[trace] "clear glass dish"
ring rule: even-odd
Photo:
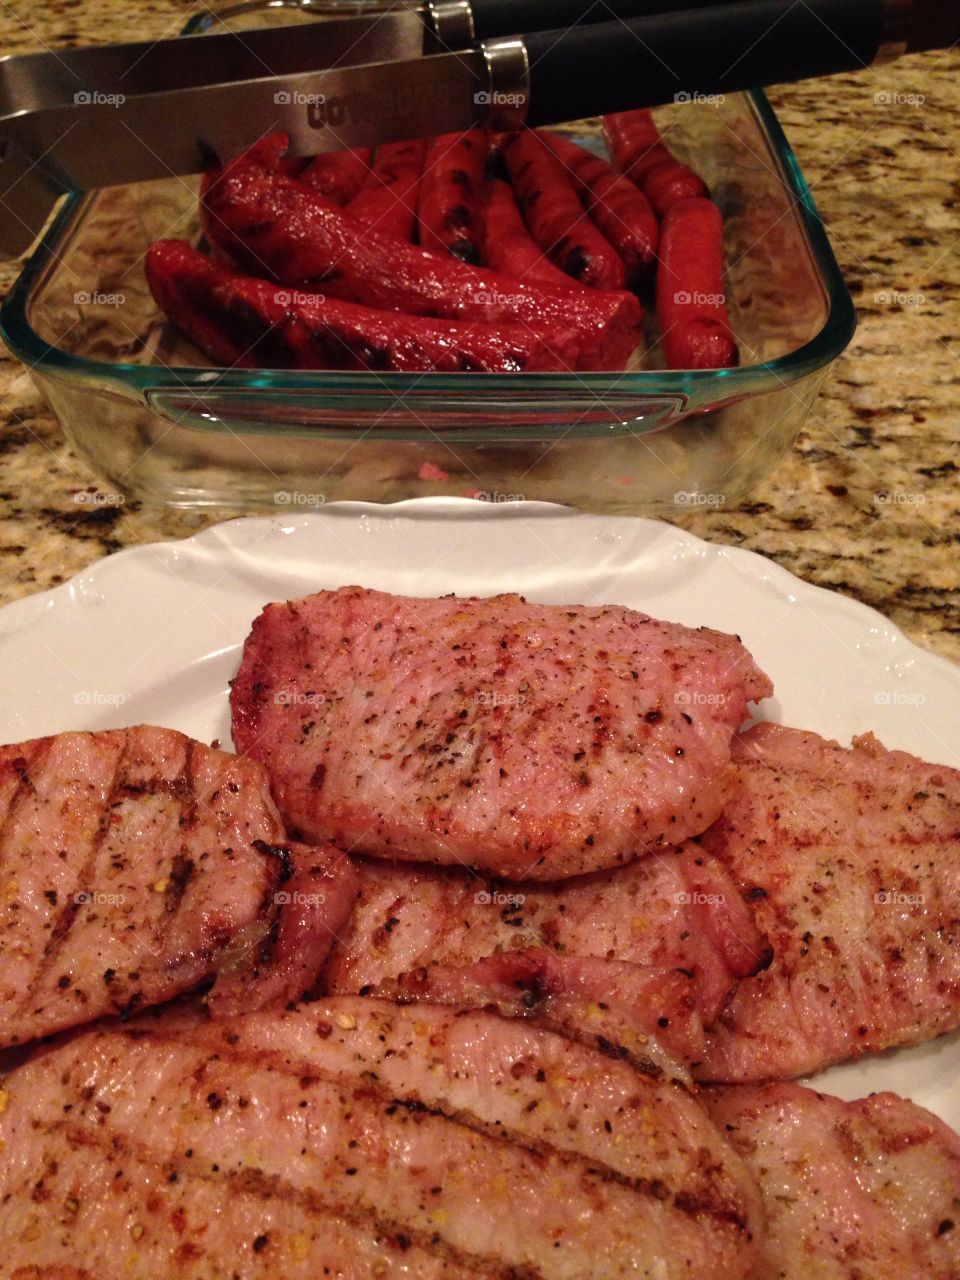
[[[641,367],[621,373],[416,375],[216,369],[163,321],[144,282],[143,257],[153,239],[174,234],[197,240],[197,180],[171,179],[67,197],[0,310],[0,331],[11,351],[26,364],[74,447],[115,487],[135,497],[185,507],[224,505],[243,508],[316,505],[338,499],[385,501],[436,494],[553,500],[596,511],[657,514],[688,504],[732,502],[747,495],[795,439],[829,367],[853,337],[855,313],[806,182],[765,96],[759,92],[712,103],[679,103],[655,113],[674,150],[702,174],[726,219],[726,293],[743,363],[736,369],[688,372],[659,369],[652,304],[647,306],[649,347]],[[187,28],[200,34],[228,21],[233,28],[364,9],[364,4],[329,0],[323,5],[244,4]],[[597,121],[563,127],[575,139],[602,150]]]

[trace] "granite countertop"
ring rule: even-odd
[[[793,449],[748,502],[728,508],[684,513],[675,522],[701,536],[762,552],[812,583],[846,593],[879,609],[922,645],[960,662],[960,464],[955,460],[960,420],[960,382],[956,375],[960,329],[960,187],[955,139],[960,137],[960,54],[914,56],[867,73],[775,89],[770,95],[811,186],[859,311],[859,329]],[[98,477],[72,452],[23,366],[6,353],[0,358],[0,603],[62,582],[90,563],[121,548],[187,535],[237,512],[195,513],[77,500],[77,494],[98,486]],[[5,7],[4,52],[176,34],[193,5],[172,0],[55,0],[21,20]],[[0,291],[10,287],[17,264],[0,264]]]

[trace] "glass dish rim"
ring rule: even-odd
[[[44,340],[29,323],[26,310],[34,286],[48,269],[94,192],[70,192],[26,261],[0,308],[0,334],[11,352],[31,370],[65,381],[83,381],[128,399],[164,394],[347,392],[357,395],[418,394],[497,397],[519,393],[528,403],[532,393],[546,393],[555,401],[560,393],[616,396],[619,401],[632,397],[660,397],[684,401],[690,408],[718,399],[725,402],[769,387],[770,378],[782,384],[798,381],[826,366],[847,347],[856,329],[856,311],[810,189],[776,115],[762,89],[743,94],[769,141],[783,182],[798,213],[828,304],[826,319],[817,334],[795,351],[768,361],[742,367],[708,370],[654,370],[553,373],[396,373],[237,369],[209,366],[147,365],[93,360],[66,352]]]

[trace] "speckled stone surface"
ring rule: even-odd
[[[773,90],[771,97],[807,176],[858,307],[860,327],[795,447],[748,502],[732,508],[678,513],[677,523],[710,540],[741,545],[769,556],[810,582],[843,592],[876,607],[928,648],[960,662],[960,383],[957,376],[960,334],[960,54],[916,56],[870,72]],[[60,583],[88,564],[123,547],[183,536],[236,512],[193,514],[96,501],[98,478],[73,454],[22,366],[5,352],[0,358],[0,603]],[[170,0],[53,0],[43,7],[12,0],[0,16],[5,53],[176,33],[195,6]],[[0,290],[8,288],[16,273],[15,263],[0,265]]]

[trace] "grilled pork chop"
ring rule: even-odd
[[[459,869],[358,859],[359,892],[354,912],[341,931],[324,967],[321,984],[330,994],[366,991],[454,1003],[495,1004],[562,1025],[568,1034],[598,1035],[605,1020],[607,1037],[628,1044],[629,1030],[653,1036],[675,1057],[688,1062],[703,1058],[703,1027],[713,1022],[741,979],[769,962],[770,952],[735,884],[723,866],[691,845],[685,852],[666,851],[611,870],[553,883],[501,884]]]
[[[214,1024],[167,1014],[94,1029],[39,1052],[5,1078],[0,1129],[0,1187],[5,1265],[13,1271],[72,1266],[84,1280],[135,1280],[139,1277],[341,1277],[351,1280],[393,1276],[447,1280],[725,1279],[750,1275],[762,1222],[755,1185],[696,1100],[678,1085],[653,1082],[625,1063],[542,1030],[488,1013],[344,998]]]
[[[127,1016],[139,1006],[161,1002],[218,974],[210,1005],[222,1014],[295,999],[311,986],[333,938],[351,909],[356,884],[350,860],[336,851],[287,843],[264,777],[257,763],[208,748],[170,729],[143,727],[95,733],[67,733],[0,748],[0,952],[0,1046],[15,1044],[112,1013]]]
[[[734,742],[742,782],[722,817],[696,845],[723,863],[754,911],[756,923],[773,948],[770,967],[742,981],[717,1023],[697,1078],[733,1082],[789,1077],[814,1072],[835,1061],[867,1051],[926,1040],[960,1023],[960,772],[885,749],[869,734],[845,749],[812,733],[760,724]]]
[[[703,1097],[711,1114],[745,1160],[762,1189],[768,1224],[761,1262],[752,1280],[955,1280],[960,1274],[960,1139],[934,1115],[891,1093],[882,1093],[850,1104],[789,1083],[756,1087],[738,1086],[704,1090]]]
[[[574,1035],[603,1036],[643,1056],[638,1046],[652,1032],[673,1059],[693,1063],[697,1079],[751,1081],[804,1074],[869,1049],[928,1038],[960,1021],[960,775],[860,738],[852,751],[799,731],[761,724],[732,743],[741,786],[720,820],[698,840],[620,868],[551,884],[496,884],[467,871],[362,861],[358,905],[324,966],[324,989],[477,1004],[493,1001],[504,1011],[529,1013]]]
[[[302,837],[381,857],[478,866],[510,879],[556,879],[611,866],[705,830],[731,794],[730,738],[747,714],[747,702],[770,694],[771,685],[735,636],[661,622],[621,607],[530,605],[514,594],[485,599],[413,599],[351,587],[267,607],[254,623],[230,697],[236,748],[265,764],[280,811]]]

